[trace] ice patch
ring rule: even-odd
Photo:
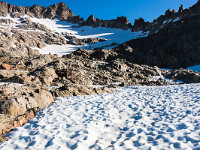
[[[176,22],[180,20],[179,16],[178,18],[174,19],[173,22]]]
[[[170,79],[165,78],[167,77],[161,76],[153,76],[149,78],[153,78],[157,80],[160,79],[162,79],[171,84],[178,83],[184,83],[184,82],[180,80],[174,81]]]
[[[171,70],[173,69],[167,68],[161,68],[160,69],[167,70]]]

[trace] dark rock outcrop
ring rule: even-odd
[[[149,35],[155,34],[156,33],[163,28],[167,26],[168,26],[169,22],[170,24],[172,23],[185,18],[185,17],[189,17],[195,15],[199,15],[200,13],[200,1],[199,1],[191,7],[184,10],[183,7],[183,5],[180,6],[178,12],[175,12],[177,11],[173,9],[172,12],[169,8],[165,13],[165,14],[160,16],[156,19],[153,20],[153,22],[145,22],[144,19],[140,18],[141,19],[136,19],[134,24],[132,28],[134,32],[139,30],[145,32],[149,31]]]
[[[167,73],[163,74],[169,79],[171,79],[177,81],[177,80],[182,81],[185,83],[200,83],[200,74],[199,72],[195,72],[190,70],[182,69],[177,69],[173,70],[167,71]]]
[[[126,17],[122,16],[123,17],[118,17],[117,19],[107,20],[101,20],[98,18],[96,18],[92,15],[88,17],[88,19],[80,24],[81,26],[85,26],[100,27],[115,28],[119,28],[124,29],[124,30],[132,27],[131,23],[130,23]]]
[[[74,38],[72,39],[69,41],[68,40],[68,44],[77,45],[81,45],[92,44],[100,42],[103,42],[107,40],[103,38],[92,38],[80,39]]]
[[[135,21],[133,27],[133,31],[142,31],[140,30],[145,31],[143,30],[147,29],[145,28],[151,24],[149,22],[145,22],[143,18],[138,18],[140,19],[135,19]]]
[[[114,59],[118,58],[125,59],[130,62],[140,64],[146,64],[152,66],[157,66],[161,68],[185,68],[189,66],[192,66],[200,64],[200,30],[199,26],[200,22],[200,7],[200,2],[199,2],[189,9],[182,10],[182,6],[179,12],[175,13],[168,10],[163,18],[161,16],[156,20],[163,20],[167,19],[179,16],[179,19],[169,21],[164,23],[162,21],[162,28],[157,28],[157,25],[154,25],[152,32],[153,34],[147,37],[132,40],[125,43],[111,50],[114,55],[115,52],[115,56],[111,55],[106,58],[109,59]],[[146,30],[145,28],[146,24],[143,19],[139,19],[136,23],[136,27]],[[157,32],[153,31],[157,30]]]

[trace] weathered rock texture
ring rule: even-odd
[[[21,18],[19,23],[14,23],[11,27],[9,22],[13,21],[8,19],[7,20],[3,19],[2,18],[2,22],[7,22],[5,23],[1,23],[0,21],[0,57],[6,56],[23,57],[27,56],[31,57],[36,55],[40,55],[38,51],[33,49],[34,48],[42,48],[46,46],[46,44],[54,44],[59,45],[66,44],[68,40],[61,35],[50,30],[45,26],[38,23],[33,22],[30,20],[26,18]]]
[[[40,88],[23,85],[15,84],[6,84],[2,86],[0,86],[0,94],[1,92],[0,101],[0,136],[4,134],[9,132],[11,130],[16,127],[19,127],[26,123],[26,122],[34,117],[34,112],[35,112],[51,104],[54,100],[51,93],[49,92],[45,89],[40,89]]]
[[[48,18],[52,19],[56,17],[60,19],[61,20],[65,20],[69,17],[75,16],[72,12],[66,5],[66,4],[62,2],[57,4],[52,5],[48,7],[41,7],[37,5],[35,5],[31,7],[30,6],[26,7],[19,6],[15,6],[11,4],[7,4],[6,2],[1,1],[0,4],[0,16],[6,16],[9,14],[10,14],[14,17],[18,17],[20,16],[27,15],[32,17],[41,18]]]
[[[92,51],[80,49],[71,54],[66,55],[61,58],[51,55],[43,55],[35,57],[11,58],[7,58],[1,57],[0,63],[9,65],[13,70],[4,70],[6,69],[0,71],[0,82],[11,82],[23,84],[35,84],[49,86],[62,86],[71,84],[90,85],[108,85],[113,86],[118,84],[123,86],[126,85],[156,85],[169,84],[163,80],[155,81],[150,81],[150,78],[154,76],[161,76],[161,73],[158,67],[151,67],[144,65],[139,65],[130,63],[123,59],[118,59],[109,61],[105,61],[99,58],[109,51],[102,50]]]

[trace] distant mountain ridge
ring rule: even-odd
[[[48,18],[50,19],[57,18],[62,21],[63,20],[65,20],[73,23],[78,24],[81,26],[106,27],[116,28],[120,28],[125,29],[132,28],[132,26],[131,24],[126,17],[118,17],[117,19],[107,20],[101,20],[97,18],[93,18],[95,17],[93,15],[89,16],[87,20],[86,21],[82,18],[79,16],[75,16],[75,14],[69,9],[67,5],[63,2],[57,4],[51,5],[47,7],[41,7],[38,5],[34,5],[31,7],[29,6],[25,7],[19,6],[15,6],[11,4],[9,4],[3,1],[0,1],[0,16],[6,16],[9,14],[13,17],[19,17],[19,15],[26,15],[37,18]]]
[[[163,21],[171,19],[173,20],[177,18],[178,17],[183,16],[197,12],[198,12],[199,8],[198,6],[200,2],[199,1],[193,6],[189,9],[183,9],[183,5],[181,5],[178,12],[176,12],[173,8],[172,12],[169,8],[164,15],[162,15],[156,19],[152,22],[147,22],[142,18],[136,19],[133,26],[125,16],[124,16],[109,20],[102,20],[91,15],[85,20],[81,17],[79,15],[77,16],[72,12],[64,2],[61,2],[47,7],[36,5],[24,7],[20,6],[15,6],[11,4],[9,4],[3,1],[0,1],[0,16],[7,16],[7,14],[9,14],[14,17],[19,17],[19,15],[26,15],[37,18],[48,18],[50,19],[57,18],[62,21],[63,20],[69,21],[69,22],[73,23],[78,24],[81,26],[103,27],[114,28],[128,29],[132,29],[134,31],[142,30],[143,32],[149,31],[149,34],[154,34],[157,28],[161,27],[163,23]]]
[[[188,9],[183,9],[183,5],[180,6],[178,12],[175,12],[177,11],[173,9],[173,10],[168,9],[165,13],[164,15],[160,15],[158,18],[153,20],[153,22],[147,22],[142,18],[136,19],[134,24],[133,26],[133,30],[136,31],[141,31],[141,30],[145,32],[145,31],[149,31],[150,33],[150,35],[156,33],[160,27],[161,29],[165,23],[174,22],[186,17],[193,16],[199,14],[200,14],[200,1],[199,1],[191,7],[187,8]]]
[[[3,1],[1,1],[0,4],[0,16],[6,16],[9,14],[14,17],[18,17],[15,15],[27,15],[32,17],[41,18],[47,18],[52,19],[56,17],[60,19],[61,20],[67,20],[68,16],[69,17],[75,16],[72,12],[67,6],[64,2],[63,2],[49,6],[50,7],[41,7],[38,5],[34,5],[31,7],[29,6],[25,7],[19,6],[15,6],[11,4],[9,4]]]

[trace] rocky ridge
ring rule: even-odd
[[[151,22],[147,21],[147,22],[142,18],[136,19],[133,25],[130,23],[128,19],[124,16],[109,20],[104,20],[97,18],[96,18],[92,15],[90,15],[85,21],[80,15],[76,16],[68,7],[64,2],[63,2],[46,7],[42,7],[38,5],[34,5],[31,7],[29,6],[25,7],[19,6],[15,6],[11,4],[9,4],[3,1],[0,1],[0,7],[2,8],[0,11],[0,16],[6,16],[9,14],[13,17],[17,18],[26,15],[37,18],[47,18],[52,19],[57,18],[62,21],[66,20],[67,21],[72,23],[77,24],[80,26],[104,27],[111,28],[119,28],[124,30],[128,29],[132,29],[134,31],[138,31],[149,32],[149,36],[150,35],[154,34],[160,30],[157,29],[160,29],[166,26],[170,22],[176,21],[182,18],[192,15],[197,14],[199,9],[198,4],[199,6],[199,2],[192,7],[184,10],[182,4],[180,7],[177,13],[173,8],[172,12],[169,8],[164,15],[162,15],[156,19]]]
[[[60,19],[61,20],[65,20],[69,17],[75,16],[72,12],[67,6],[64,2],[63,2],[49,6],[50,7],[40,7],[39,5],[35,5],[31,7],[29,6],[25,7],[19,6],[15,6],[11,4],[7,4],[6,2],[2,1],[0,3],[0,8],[1,8],[0,12],[0,16],[6,16],[9,14],[13,17],[20,17],[26,15],[37,18],[47,18],[52,19],[56,17]]]
[[[138,30],[150,31],[150,36],[131,40],[112,49],[112,53],[117,53],[117,55],[113,56],[112,55],[108,56],[108,59],[116,59],[115,57],[119,58],[123,58],[130,62],[140,64],[146,64],[152,66],[156,65],[161,68],[172,68],[170,69],[186,68],[189,66],[194,66],[200,64],[200,51],[199,26],[200,14],[198,10],[200,10],[200,0],[196,4],[188,9],[184,10],[180,6],[179,12],[172,11],[172,12],[168,10],[164,16],[162,16],[155,20],[153,24],[146,23],[143,19],[139,19],[136,25]],[[157,24],[162,23],[159,25]]]
[[[52,19],[57,18],[62,21],[65,20],[69,22],[77,24],[81,26],[103,27],[116,28],[127,29],[132,27],[131,23],[130,23],[126,17],[118,17],[117,19],[107,20],[101,20],[98,18],[94,18],[94,16],[93,15],[89,16],[87,20],[85,20],[81,17],[79,16],[75,16],[75,15],[67,6],[64,2],[63,2],[49,6],[50,7],[40,7],[39,5],[35,5],[31,7],[30,6],[26,7],[19,6],[15,6],[11,4],[7,4],[6,2],[2,1],[0,3],[0,8],[2,8],[0,11],[0,16],[6,16],[9,14],[13,17],[20,17],[26,15],[37,18],[47,18]]]
[[[184,20],[184,18],[187,18],[192,16],[199,15],[200,5],[200,1],[199,1],[191,7],[184,9],[183,10],[183,5],[180,6],[178,11],[174,10],[174,9],[172,10],[168,9],[165,13],[165,14],[160,16],[156,19],[153,20],[153,22],[147,22],[142,18],[136,19],[133,26],[133,31],[140,31],[142,30],[144,32],[149,31],[149,35],[155,34],[156,33],[163,28],[167,27],[169,25],[170,27],[172,23],[173,25],[173,22],[176,22],[180,20]]]

